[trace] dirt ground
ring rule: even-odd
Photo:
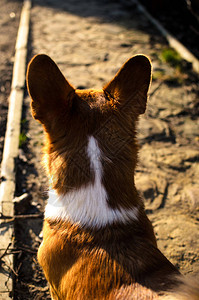
[[[21,11],[21,1],[12,1],[0,0],[0,160],[1,162],[4,139],[4,136],[6,127],[8,100],[10,92],[10,88],[12,75],[13,61],[14,63],[15,45],[18,27],[19,19]]]
[[[78,0],[34,0],[31,16],[31,22],[29,60],[34,54],[46,53],[55,60],[66,77],[77,88],[100,88],[109,80],[127,59],[136,54],[143,53],[151,58],[153,66],[153,81],[151,86],[147,112],[140,119],[138,134],[140,146],[139,162],[136,173],[136,181],[137,187],[144,199],[148,215],[153,223],[159,247],[164,254],[185,274],[199,274],[199,256],[198,252],[199,244],[199,188],[198,184],[199,170],[199,120],[198,113],[199,93],[198,78],[184,61],[180,61],[180,67],[173,67],[164,61],[163,53],[168,47],[166,42],[146,19],[136,9],[135,5],[127,5],[127,1],[97,0],[82,1]],[[42,215],[47,197],[48,182],[41,165],[41,156],[43,141],[43,133],[42,128],[31,116],[29,106],[30,100],[26,92],[23,110],[19,158],[17,164],[17,176],[16,197],[28,192],[29,197],[15,207],[17,214],[35,214],[38,218],[29,218],[15,222],[15,243],[18,253],[15,258],[15,270],[17,274],[14,285],[15,291],[15,299],[50,299],[46,281],[36,259],[36,254],[38,247],[42,240],[41,232],[42,228]],[[12,60],[8,57],[8,63],[1,74],[8,75],[12,68]],[[4,93],[0,104],[3,109],[5,104],[3,125],[5,129],[5,116],[7,107],[5,100],[7,96]],[[1,2],[14,5],[19,6],[20,2],[8,2],[1,0]],[[1,133],[5,130],[0,126]]]

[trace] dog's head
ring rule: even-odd
[[[110,194],[114,192],[114,190],[118,185],[110,184],[111,181],[121,182],[124,186],[129,183],[128,177],[132,179],[137,157],[137,148],[135,140],[135,128],[137,119],[139,115],[145,113],[147,98],[147,94],[151,78],[151,65],[149,60],[146,56],[140,55],[134,56],[126,62],[111,81],[102,90],[79,90],[74,88],[65,78],[55,63],[47,55],[36,55],[29,64],[27,75],[27,80],[28,90],[32,100],[31,104],[33,117],[41,122],[44,127],[47,137],[45,151],[47,160],[46,167],[52,180],[52,187],[62,193],[64,193],[73,188],[77,188],[90,182],[94,181],[95,174],[90,166],[91,157],[96,162],[94,168],[98,168],[103,166],[103,181]],[[110,200],[111,206],[116,205]],[[99,159],[97,164],[96,155]]]

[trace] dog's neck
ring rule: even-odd
[[[126,224],[129,222],[137,221],[139,217],[139,212],[143,205],[132,205],[127,208],[121,207],[113,208],[108,203],[109,196],[103,184],[102,178],[103,176],[103,168],[102,164],[103,154],[96,139],[92,136],[88,137],[87,154],[90,161],[90,167],[94,174],[94,182],[91,182],[86,185],[79,188],[71,190],[64,194],[60,194],[55,190],[50,190],[49,195],[48,203],[45,210],[45,218],[55,219],[72,222],[74,224],[78,224],[81,226],[85,226],[93,228],[99,228],[116,223],[121,223]],[[121,197],[124,195],[115,195],[115,197]]]

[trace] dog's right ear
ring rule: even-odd
[[[71,105],[69,95],[75,92],[74,88],[69,84],[55,63],[51,58],[46,55],[41,54],[36,56],[30,61],[27,72],[27,83],[28,91],[32,100],[31,103],[33,117],[38,120],[45,125],[51,121],[53,116],[58,114],[64,110],[68,110]]]
[[[128,60],[122,67],[111,81],[104,87],[104,91],[108,93],[111,97],[113,99],[117,100],[119,104],[123,107],[123,113],[125,106],[126,110],[132,112],[137,115],[142,114],[145,112],[146,107],[148,90],[150,85],[151,79],[151,63],[149,59],[144,55],[136,55]]]

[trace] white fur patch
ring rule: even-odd
[[[90,164],[95,174],[95,178],[94,183],[90,183],[86,186],[76,190],[69,192],[64,195],[57,195],[54,190],[49,191],[49,196],[48,203],[45,210],[45,218],[61,219],[84,226],[91,227],[96,227],[98,228],[106,226],[107,224],[118,223],[126,223],[131,220],[137,220],[138,216],[138,208],[136,207],[129,209],[119,208],[121,209],[113,209],[108,206],[107,202],[108,196],[106,191],[102,183],[102,175],[103,171],[102,168],[101,159],[102,155],[97,142],[95,138],[91,135],[88,142],[87,152],[90,159]]]

